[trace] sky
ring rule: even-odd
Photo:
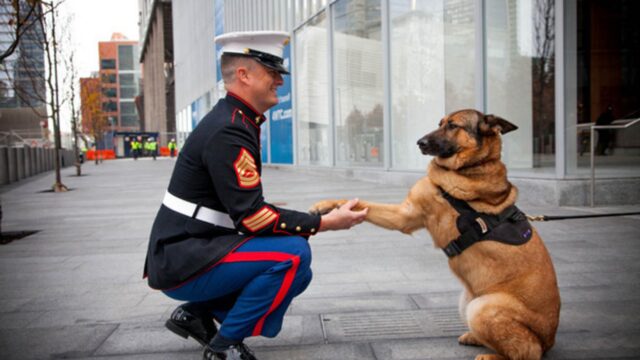
[[[89,77],[91,73],[99,71],[98,42],[110,40],[113,33],[118,32],[124,35],[130,40],[139,41],[138,12],[138,0],[64,0],[60,6],[59,20],[57,26],[66,26],[71,40],[63,40],[60,45],[73,47],[74,53],[74,61],[79,77]],[[61,123],[61,131],[68,134],[71,130],[71,110],[68,102],[61,105],[60,113]],[[60,79],[65,77],[66,71],[65,66],[58,66]],[[78,81],[76,92],[76,99],[79,99],[80,90]],[[59,59],[59,65],[63,63]],[[76,106],[80,106],[78,101]]]
[[[66,0],[61,6],[61,12],[72,15],[71,33],[72,45],[75,49],[76,66],[80,77],[90,76],[91,72],[99,70],[98,49],[98,41],[110,41],[112,33],[119,32],[123,34],[130,40],[139,40],[138,15],[138,0]]]

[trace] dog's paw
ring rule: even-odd
[[[469,332],[466,332],[458,338],[458,343],[462,345],[471,346],[482,346],[482,345],[478,339]]]
[[[507,358],[497,354],[480,354],[475,357],[475,360],[507,360]]]
[[[308,211],[312,214],[323,215],[328,213],[332,210],[341,206],[345,201],[343,200],[324,200],[319,202],[318,202],[311,207]]]

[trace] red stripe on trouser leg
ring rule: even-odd
[[[292,262],[292,267],[286,272],[281,286],[276,295],[270,307],[264,315],[259,319],[254,328],[252,336],[257,336],[261,334],[264,323],[267,317],[282,303],[292,284],[299,266],[300,260],[299,256],[285,253],[273,252],[241,252],[239,253],[232,253],[226,256],[222,261],[223,263],[232,262],[263,261],[276,261],[281,262],[291,260]]]

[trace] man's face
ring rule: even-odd
[[[255,103],[258,107],[256,110],[264,112],[278,103],[277,92],[277,88],[283,84],[283,79],[280,73],[275,70],[266,67],[260,64],[258,64],[252,69],[251,74],[253,78],[251,83],[251,87]]]

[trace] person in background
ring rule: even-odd
[[[596,150],[596,155],[607,155],[613,153],[613,144],[615,135],[614,130],[610,129],[597,129],[598,134],[598,138]],[[615,119],[613,113],[613,109],[612,105],[608,105],[605,111],[600,114],[597,119],[595,123],[596,126],[603,125],[611,125]]]
[[[157,143],[154,138],[155,137],[149,137],[145,143],[145,149],[148,155],[152,156],[154,161],[155,159],[156,161],[157,151]]]
[[[170,152],[170,157],[174,157],[176,152],[177,146],[176,142],[174,138],[172,138],[168,144],[168,148]]]

